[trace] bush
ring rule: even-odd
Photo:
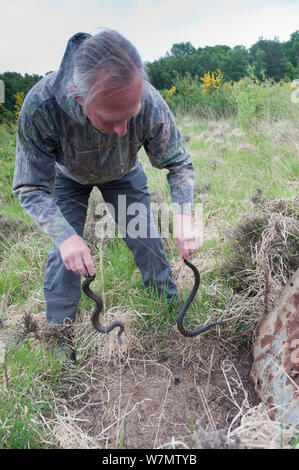
[[[162,90],[161,94],[168,104],[173,112],[177,114],[192,114],[202,118],[215,119],[226,118],[234,116],[238,118],[242,127],[250,127],[256,124],[256,120],[265,119],[269,121],[280,119],[289,113],[292,105],[290,97],[290,88],[288,83],[282,82],[276,83],[269,79],[260,82],[250,71],[248,76],[234,83],[230,82],[223,82],[223,78],[219,69],[218,71],[210,75],[209,73],[205,74],[203,78],[193,77],[188,73],[183,77],[177,74],[176,79],[170,90]]]
[[[232,116],[235,112],[235,104],[232,98],[231,85],[227,83],[222,83],[222,76],[217,80],[217,74],[213,81],[213,75],[208,77],[209,74],[205,74],[204,78],[200,80],[198,77],[193,77],[188,73],[184,76],[176,75],[176,79],[174,85],[168,90],[162,90],[161,94],[174,113],[187,114],[194,114],[199,117],[206,118],[218,118]]]
[[[6,201],[10,200],[14,197],[12,191],[12,185],[14,169],[16,146],[16,125],[1,124],[0,127],[0,140],[1,144],[0,149],[0,172],[1,176],[0,183],[0,194],[1,199]]]
[[[245,128],[255,124],[257,120],[265,119],[269,121],[273,121],[284,117],[288,112],[291,106],[290,92],[288,84],[283,82],[276,83],[269,79],[262,82],[258,80],[253,76],[249,76],[242,79],[234,84],[232,88],[232,92],[237,108],[237,115],[241,123]]]

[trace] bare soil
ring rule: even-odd
[[[73,380],[65,383],[66,394],[61,401],[68,410],[60,422],[60,436],[63,422],[70,422],[74,416],[84,436],[93,436],[95,445],[106,448],[144,449],[165,448],[195,448],[194,431],[200,429],[204,431],[214,432],[225,430],[229,427],[245,400],[252,406],[258,402],[248,380],[251,364],[251,356],[244,351],[237,351],[230,358],[226,355],[215,334],[207,333],[205,340],[184,338],[173,328],[167,340],[161,337],[151,342],[146,340],[141,347],[130,350],[123,356],[108,361],[98,356],[90,359],[87,367],[92,373],[88,374],[89,382]],[[84,445],[77,436],[77,446]],[[69,446],[60,440],[60,445],[64,447]],[[233,425],[239,425],[238,420]]]

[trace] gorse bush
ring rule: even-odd
[[[227,117],[235,113],[233,99],[230,95],[229,85],[222,82],[222,76],[219,69],[215,74],[205,74],[203,78],[192,77],[190,73],[186,73],[183,77],[177,73],[175,82],[169,90],[162,90],[161,93],[162,96],[173,111],[177,114],[195,114],[200,117],[205,118],[213,118]]]
[[[24,93],[25,92],[21,91],[19,92],[18,92],[14,95],[16,100],[16,105],[15,103],[14,109],[16,117],[16,121],[17,123],[20,113],[22,104],[24,100]]]
[[[209,93],[213,92],[221,87],[223,81],[223,77],[221,72],[218,68],[217,71],[212,73],[208,72],[203,75],[205,76],[200,78],[200,79],[203,83],[201,85],[202,89],[202,93]]]
[[[203,77],[193,77],[188,73],[183,76],[176,74],[176,79],[169,90],[162,90],[161,94],[175,114],[190,114],[202,118],[215,119],[233,117],[237,117],[243,127],[248,127],[255,125],[256,121],[261,119],[276,120],[284,116],[288,112],[292,105],[291,98],[291,88],[289,83],[281,82],[277,83],[269,79],[262,81],[258,80],[250,70],[248,76],[236,82],[224,82],[221,71],[218,68],[217,71],[212,73],[205,73]]]

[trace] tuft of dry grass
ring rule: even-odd
[[[282,428],[281,422],[278,420],[272,420],[269,416],[269,409],[265,403],[262,402],[253,407],[249,407],[244,413],[239,426],[234,429],[228,436],[229,439],[237,439],[243,444],[244,448],[253,449],[299,449],[298,436],[298,425],[293,425]]]
[[[224,360],[221,364],[221,368],[223,373],[231,401],[235,404],[236,414],[227,429],[215,429],[210,425],[204,429],[197,423],[196,431],[194,433],[194,437],[196,448],[203,449],[210,448],[214,449],[218,448],[261,449],[299,449],[298,438],[296,442],[296,436],[298,436],[298,426],[294,425],[282,428],[281,421],[270,419],[268,406],[262,402],[254,406],[250,405],[246,388],[235,365],[229,360]],[[236,392],[241,390],[241,396]]]
[[[263,316],[275,307],[280,294],[289,277],[295,272],[299,265],[298,251],[299,235],[299,212],[298,201],[294,198],[285,201],[265,198],[258,192],[253,199],[255,203],[255,212],[242,218],[243,219],[226,234],[230,248],[230,252],[220,270],[220,276],[228,281],[233,288],[233,293],[229,307],[230,314],[239,323],[243,322],[248,325],[246,334],[250,333],[253,339],[257,328]]]

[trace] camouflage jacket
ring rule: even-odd
[[[142,106],[139,114],[129,121],[127,134],[122,137],[115,135],[105,135],[94,128],[69,90],[73,72],[73,58],[75,50],[89,34],[78,33],[69,40],[65,53],[58,71],[47,75],[32,88],[25,98],[19,118],[15,169],[13,183],[13,191],[19,198],[21,205],[45,233],[49,235],[54,243],[58,246],[70,236],[76,233],[63,216],[52,195],[55,181],[55,167],[73,179],[81,183],[94,185],[120,178],[134,167],[137,161],[139,149],[143,146],[151,163],[155,167],[168,170],[167,176],[175,212],[190,213],[193,199],[193,168],[188,155],[181,142],[180,134],[167,105],[156,90],[149,83],[145,86],[141,101]]]

